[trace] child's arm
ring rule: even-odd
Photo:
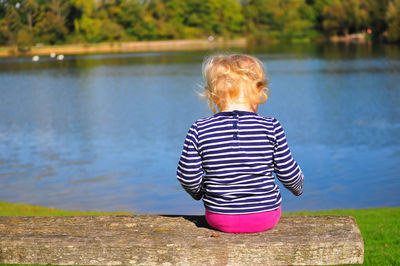
[[[298,196],[302,194],[303,192],[304,176],[300,168],[297,163],[292,157],[290,150],[287,143],[285,134],[282,127],[278,121],[274,119],[274,132],[276,141],[274,155],[274,170],[278,179],[279,179],[281,183],[295,195]]]
[[[184,189],[196,200],[200,200],[203,194],[201,187],[202,183],[203,171],[201,167],[201,158],[198,151],[197,146],[198,142],[197,135],[197,125],[193,124],[190,128],[185,140],[185,141],[181,157],[178,164],[177,173],[177,178],[181,184]]]

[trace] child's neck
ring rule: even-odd
[[[238,103],[232,102],[228,104],[221,110],[220,111],[222,112],[235,111],[233,110],[244,111],[252,112],[256,113],[258,108],[258,105],[251,106],[253,105],[242,103]]]

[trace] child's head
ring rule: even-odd
[[[208,57],[203,61],[203,76],[205,83],[205,91],[204,95],[207,99],[209,105],[215,114],[216,111],[214,105],[221,111],[225,109],[229,103],[236,103],[247,104],[252,107],[264,103],[268,100],[269,92],[267,85],[267,81],[262,67],[262,63],[257,59],[251,56],[238,54],[226,55],[221,54]]]

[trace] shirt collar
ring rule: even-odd
[[[221,112],[216,113],[214,116],[234,116],[239,115],[237,116],[250,115],[257,115],[257,113],[252,112],[248,111],[234,110],[233,111],[229,111]]]

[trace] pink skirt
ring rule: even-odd
[[[277,210],[251,214],[239,214],[235,215],[219,214],[215,213],[205,210],[205,216],[207,221],[210,226],[218,230],[229,233],[254,233],[264,231],[270,229],[275,226],[278,222],[280,218],[281,214],[281,206]]]

